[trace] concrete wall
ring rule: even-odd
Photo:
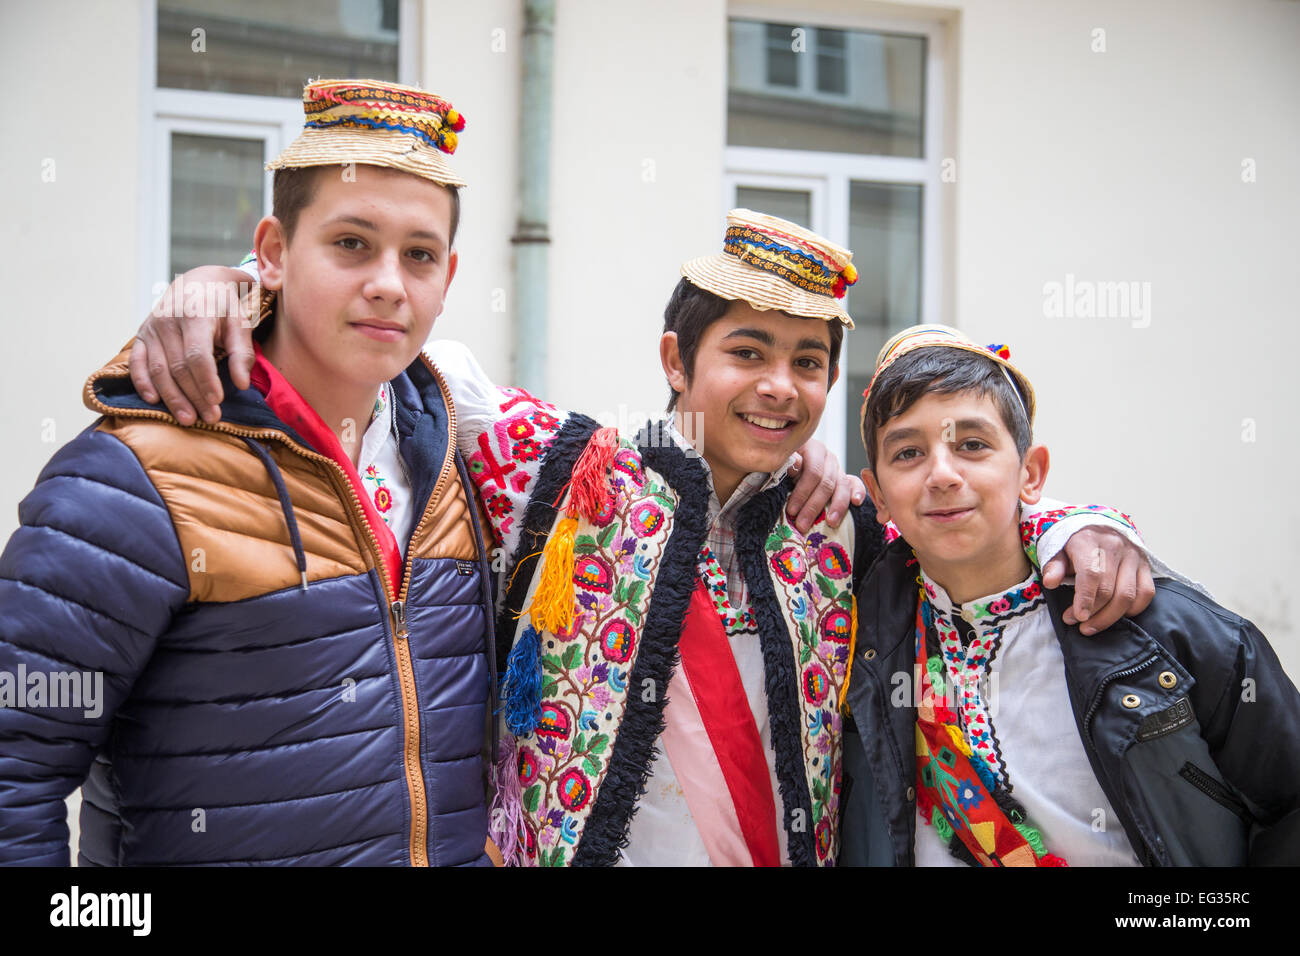
[[[512,342],[510,312],[513,295],[511,280],[512,247],[508,241],[515,224],[518,168],[517,148],[520,102],[520,32],[522,28],[522,3],[495,1],[455,6],[454,16],[440,4],[429,4],[424,14],[420,85],[448,99],[468,120],[452,163],[470,185],[462,191],[462,218],[457,240],[460,262],[443,314],[435,326],[434,337],[458,339],[468,344],[489,374],[501,381],[509,380]]]

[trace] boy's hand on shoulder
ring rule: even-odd
[[[787,502],[787,514],[799,532],[804,535],[810,530],[820,513],[825,509],[827,522],[832,527],[839,527],[851,504],[861,504],[866,498],[866,487],[860,478],[845,474],[836,456],[821,442],[814,439],[805,444],[797,453],[790,471],[798,480]]]
[[[155,404],[160,399],[183,426],[195,423],[201,409],[202,419],[211,425],[221,420],[219,405],[223,397],[215,355],[217,344],[229,354],[229,371],[236,388],[245,389],[250,386],[250,373],[255,360],[250,321],[259,305],[255,295],[243,295],[253,280],[242,270],[218,266],[201,266],[178,276],[144,321],[133,344],[129,366],[133,385],[144,400]]]
[[[1091,635],[1106,629],[1122,617],[1138,615],[1150,604],[1155,592],[1150,566],[1143,551],[1116,530],[1088,526],[1070,537],[1063,550],[1043,568],[1043,586],[1050,589],[1058,587],[1067,576],[1073,574],[1076,580],[1074,601],[1063,617],[1067,624],[1079,624],[1081,634]]]

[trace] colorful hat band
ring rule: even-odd
[[[750,266],[776,275],[785,281],[812,293],[843,298],[847,287],[857,282],[857,272],[850,262],[842,271],[834,269],[809,252],[783,243],[760,231],[748,226],[729,226],[724,237],[723,251]]]
[[[465,128],[465,119],[445,101],[427,94],[421,95],[366,86],[338,86],[325,88],[309,86],[303,95],[307,129],[351,128],[356,129],[382,129],[414,135],[430,146],[449,154],[454,153],[458,143],[457,133]]]
[[[886,344],[877,358],[877,366],[864,393],[863,417],[866,412],[866,406],[877,379],[902,355],[922,348],[949,347],[983,356],[993,361],[1010,387],[1028,422],[1032,423],[1034,417],[1030,407],[1032,391],[1026,396],[1025,390],[1031,387],[1018,368],[1014,377],[1009,369],[1010,350],[1007,345],[1000,343],[991,344],[981,348],[955,330],[941,326],[916,326],[897,335]]]

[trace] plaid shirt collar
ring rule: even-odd
[[[734,539],[736,518],[744,505],[756,495],[777,485],[783,480],[793,461],[793,456],[778,470],[770,474],[758,472],[751,473],[744,478],[725,504],[721,503],[713,486],[711,470],[707,462],[677,427],[676,416],[669,416],[663,424],[662,433],[669,435],[676,445],[689,455],[698,457],[709,478],[710,498],[708,505],[708,530],[705,544],[713,555],[726,578],[729,603],[738,616],[732,626],[741,625],[748,599],[747,589],[735,551]],[[699,561],[702,569],[705,562],[703,552]]]
[[[671,415],[665,420],[662,432],[670,436],[676,445],[689,455],[698,457],[709,479],[710,487],[710,498],[708,512],[711,528],[719,524],[734,526],[734,518],[744,504],[758,494],[776,486],[784,479],[794,461],[794,454],[777,470],[771,473],[753,472],[745,476],[725,504],[720,502],[713,484],[713,476],[707,461],[677,427],[677,415]]]

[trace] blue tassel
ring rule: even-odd
[[[541,718],[541,690],[542,686],[541,639],[537,631],[530,625],[513,647],[509,655],[502,691],[505,704],[505,717],[507,729],[516,737],[526,735],[534,730]]]

